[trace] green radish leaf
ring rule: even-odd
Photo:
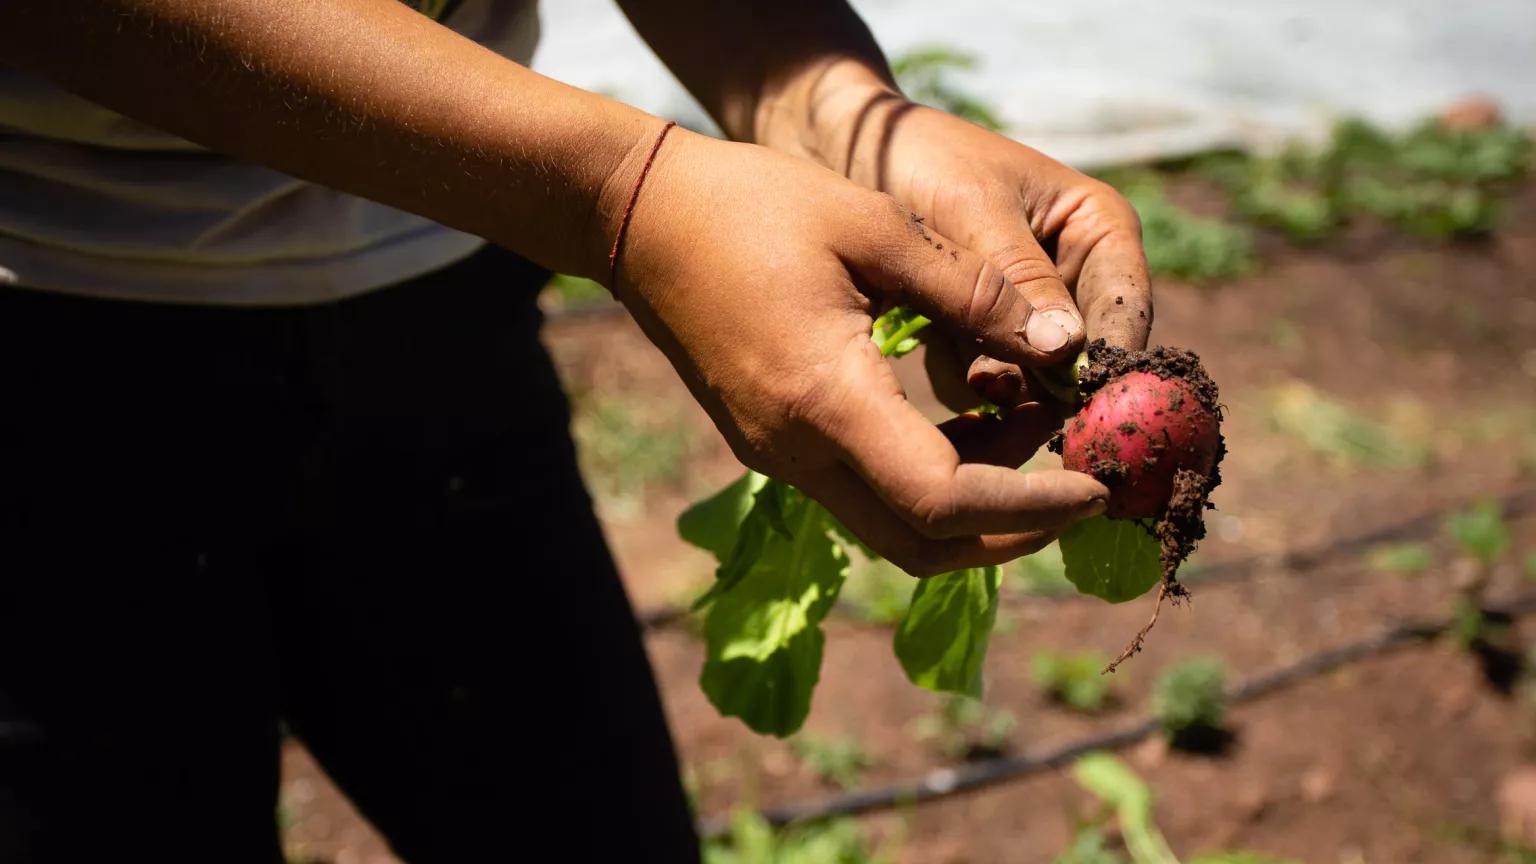
[[[1161,580],[1160,546],[1140,523],[1097,516],[1078,522],[1060,537],[1059,544],[1067,578],[1083,593],[1099,597],[1113,603],[1124,602],[1143,595]]]
[[[804,722],[819,675],[824,639],[820,626],[848,573],[848,556],[831,535],[826,511],[806,496],[785,484],[770,480],[754,496],[754,506],[742,523],[739,538],[714,587],[699,603],[710,605],[704,623],[706,659],[699,683],[720,714],[739,717],[756,732],[783,737],[797,731]]]
[[[980,699],[983,688],[982,671],[988,645],[996,617],[998,594],[1002,570],[994,566],[961,570],[931,577],[918,582],[907,613],[895,635],[894,650],[909,679],[916,684],[931,690],[956,693]]]
[[[694,602],[692,609],[696,611],[702,609],[740,582],[763,555],[763,551],[776,535],[787,537],[792,533],[785,522],[784,511],[786,501],[791,495],[800,496],[799,492],[788,485],[766,479],[752,496],[752,505],[747,515],[739,524],[730,552],[717,569],[715,582],[708,591]]]
[[[765,475],[750,471],[716,494],[691,506],[679,516],[677,524],[679,534],[683,540],[713,554],[717,561],[723,564],[734,549],[741,525],[753,507],[755,496],[769,480]]]
[[[1077,760],[1072,769],[1073,777],[1080,785],[1114,809],[1123,838],[1135,864],[1179,864],[1153,820],[1152,794],[1146,783],[1120,759],[1107,753],[1093,751]]]

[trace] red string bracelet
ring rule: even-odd
[[[668,121],[659,133],[643,166],[635,182],[620,221],[609,255],[609,283],[610,291],[616,284],[617,263],[620,251],[625,236],[643,184],[668,133],[677,125],[677,121]]]

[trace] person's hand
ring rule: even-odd
[[[1060,300],[1030,284],[1028,294],[1008,282],[999,268],[924,222],[886,195],[861,188],[827,169],[756,146],[720,142],[677,129],[668,137],[644,183],[621,251],[615,292],[669,358],[745,465],[802,488],[880,554],[917,576],[1006,561],[1036,550],[1076,520],[1103,511],[1108,492],[1091,476],[1067,471],[1016,472],[1058,423],[1052,412],[1027,408],[1003,418],[967,415],[936,428],[907,402],[892,370],[870,338],[871,311],[884,303],[905,303],[972,341],[979,351],[1014,364],[1044,365],[1074,356],[1082,343],[1027,299]],[[627,197],[640,168],[630,164],[613,182],[608,205]]]
[[[1118,347],[1144,349],[1152,321],[1153,305],[1138,219],[1132,207],[1113,188],[1001,135],[939,111],[906,102],[893,94],[877,92],[865,98],[840,137],[842,168],[856,183],[888,192],[903,205],[925,217],[929,226],[993,261],[1035,307],[1063,325],[1074,337],[1101,338]],[[968,398],[953,382],[967,376],[973,390],[1000,404],[1038,399],[1041,390],[1007,358],[980,358],[964,344],[957,351],[953,339],[930,339],[928,363],[937,394],[954,407]]]

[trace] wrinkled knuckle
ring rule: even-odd
[[[1108,221],[1115,227],[1140,237],[1142,232],[1142,222],[1138,211],[1122,193],[1110,186],[1101,182],[1102,190],[1096,197],[1100,204],[1101,210],[1109,217]]]
[[[1060,275],[1053,263],[1041,255],[1030,254],[1015,258],[1006,269],[1007,280],[1015,287],[1027,291],[1039,288],[1054,288],[1060,286],[1064,289]]]
[[[908,510],[911,525],[926,537],[937,538],[948,536],[957,517],[957,504],[953,490],[948,484],[932,490],[919,497]]]
[[[979,260],[973,280],[971,294],[968,300],[963,319],[971,330],[983,333],[1006,316],[1010,311],[1013,299],[1008,282],[1001,271],[988,258]]]

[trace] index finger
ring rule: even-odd
[[[1142,242],[1140,221],[1131,205],[1109,186],[1093,198],[1091,213],[1081,209],[1061,230],[1058,245],[1058,265],[1067,284],[1073,287],[1078,307],[1084,318],[1088,339],[1103,338],[1112,346],[1138,350],[1146,348],[1153,319],[1152,289]]]

